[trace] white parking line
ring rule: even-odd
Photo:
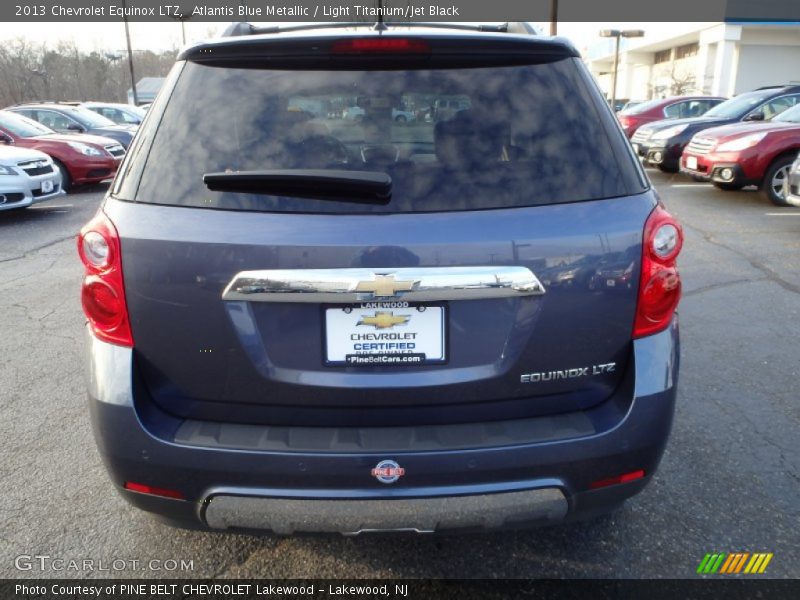
[[[71,208],[75,206],[72,204],[65,205],[35,205],[28,208],[30,209],[60,209]]]
[[[671,184],[671,186],[669,187],[680,188],[702,187],[704,188],[708,187],[708,184],[704,183],[694,183],[690,184]]]
[[[800,213],[794,213],[783,212],[779,213],[765,213],[766,216],[800,216]]]

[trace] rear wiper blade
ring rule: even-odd
[[[392,180],[386,172],[325,169],[274,169],[251,171],[229,171],[204,174],[203,180],[208,189],[212,191],[264,194],[279,196],[299,197],[355,203],[388,204],[391,198]]]

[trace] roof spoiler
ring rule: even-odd
[[[221,37],[232,37],[261,34],[274,34],[286,32],[320,29],[326,29],[356,27],[366,27],[377,28],[378,25],[365,22],[317,23],[309,23],[283,27],[279,26],[257,27],[248,22],[233,22],[222,32]],[[536,35],[540,34],[536,27],[526,22],[509,22],[498,25],[473,25],[449,23],[421,22],[381,22],[383,31],[391,26],[415,28],[437,28],[499,33],[507,33],[529,35]]]

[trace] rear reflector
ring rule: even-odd
[[[416,39],[387,37],[380,37],[378,38],[361,38],[341,40],[333,44],[332,53],[337,54],[384,53],[426,53],[430,52],[430,47],[425,41]]]
[[[185,499],[184,495],[180,491],[157,487],[147,485],[133,482],[125,482],[123,487],[127,490],[145,494],[170,498],[175,499]]]
[[[596,481],[590,484],[590,489],[595,489],[630,482],[642,479],[645,475],[645,470],[638,470],[632,472],[609,478]]]

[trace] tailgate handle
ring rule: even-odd
[[[259,270],[238,272],[222,293],[222,300],[237,301],[321,303],[352,303],[403,299],[410,302],[504,298],[545,294],[545,288],[529,268],[519,266],[453,267],[365,269],[359,268],[337,269]]]

